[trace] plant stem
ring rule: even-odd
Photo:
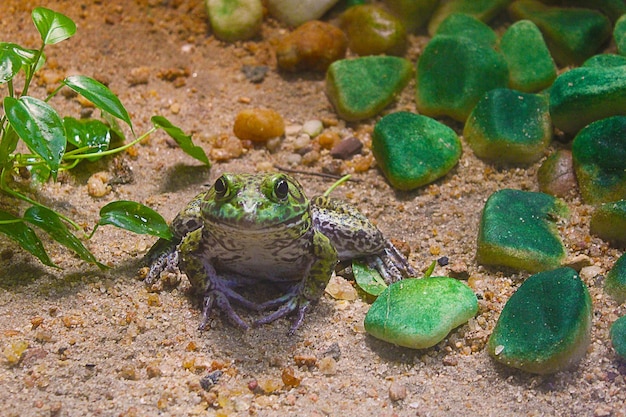
[[[350,174],[349,174],[342,177],[334,183],[324,192],[323,196],[326,197],[336,188],[340,185],[349,180],[351,176]]]
[[[104,151],[95,153],[81,154],[73,154],[72,151],[69,152],[64,155],[63,159],[71,160],[78,159],[85,159],[98,156],[103,156],[112,155],[120,152],[131,147],[140,142],[150,135],[159,129],[155,127],[153,127],[147,131],[143,134],[131,142],[122,146]]]
[[[31,82],[40,59],[41,59],[45,45],[45,42],[37,52],[36,51],[34,62],[30,69],[30,71],[27,71],[27,76],[26,76],[24,88],[20,96],[26,96]]]

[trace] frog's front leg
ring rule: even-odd
[[[250,327],[233,309],[230,300],[236,302],[250,309],[256,309],[257,305],[249,301],[234,291],[229,284],[229,280],[225,279],[219,275],[210,261],[203,243],[203,229],[199,228],[190,233],[183,239],[179,248],[179,265],[182,271],[186,274],[194,292],[200,294],[203,298],[203,308],[202,319],[199,329],[203,330],[207,327],[212,309],[216,307],[227,315],[229,319],[244,329]]]
[[[337,252],[325,235],[317,231],[312,230],[313,234],[311,249],[312,249],[313,262],[305,273],[305,278],[292,286],[286,294],[274,300],[269,301],[258,306],[261,311],[281,305],[278,309],[270,314],[258,320],[253,324],[256,326],[270,323],[295,311],[297,315],[292,324],[289,332],[292,336],[302,323],[311,303],[317,302],[322,296],[337,263]]]

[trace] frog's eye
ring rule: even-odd
[[[283,200],[287,198],[289,193],[289,183],[283,178],[282,178],[277,181],[276,182],[274,188],[274,192],[276,196],[279,200]]]
[[[219,177],[216,181],[214,185],[214,189],[218,198],[222,198],[226,196],[228,192],[228,186],[227,182],[224,177]]]

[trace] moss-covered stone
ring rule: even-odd
[[[572,145],[572,151],[575,170],[581,194],[586,203],[598,203],[614,201],[626,198],[626,116],[615,116],[591,123],[577,134]]]
[[[413,67],[410,61],[403,58],[388,56],[368,56],[355,59],[338,60],[329,66],[326,76],[326,94],[340,117],[349,121],[354,121],[368,118],[377,114],[393,101],[394,97],[407,85],[413,73]]]
[[[548,194],[508,189],[504,189],[491,194],[484,207],[479,228],[477,255],[478,261],[483,264],[505,266],[535,272],[559,267],[566,256],[566,252],[555,224],[555,219],[567,213],[567,206],[559,200]]]
[[[440,35],[461,36],[466,37],[476,42],[481,42],[488,46],[495,47],[498,41],[497,36],[491,28],[480,20],[472,16],[462,13],[453,13],[446,18],[439,26],[435,35]]]
[[[613,116],[626,114],[626,65],[616,67],[582,67],[573,69],[558,76],[550,90],[550,112],[554,126],[567,133],[574,134],[587,125],[595,121]]]
[[[213,32],[220,39],[231,42],[239,40],[245,40],[254,37],[260,32],[263,15],[263,7],[260,0],[205,0],[207,11]]]
[[[624,15],[618,19],[615,24],[613,32],[613,37],[619,54],[626,55],[626,15]]]
[[[566,369],[580,360],[584,355],[589,345],[592,319],[592,308],[591,299],[587,289],[575,270],[568,268],[561,268],[539,273],[528,278],[511,297],[506,304],[488,341],[488,350],[491,356],[500,363],[532,373],[548,374]]]
[[[599,54],[593,56],[585,61],[582,65],[584,67],[596,67],[605,68],[625,66],[626,64],[626,56],[614,54]]]
[[[457,164],[461,154],[461,143],[454,130],[439,122],[428,117],[407,112],[397,112],[385,116],[377,123],[374,129],[372,141],[372,151],[380,168],[393,187],[402,190],[410,190],[432,182],[444,175]]]
[[[431,277],[420,279],[405,279],[390,285],[375,301],[366,315],[364,323],[366,332],[379,339],[402,346],[417,349],[424,349],[435,345],[445,338],[450,331],[466,322],[478,312],[478,304],[476,296],[467,285],[455,279],[447,277]]]
[[[407,44],[406,30],[400,19],[384,9],[375,5],[366,4],[349,7],[341,16],[339,20],[340,27],[346,34],[348,38],[348,46],[351,51],[361,56],[382,54],[402,56],[406,50]]]
[[[541,158],[552,137],[552,126],[548,109],[548,99],[544,96],[524,93],[508,89],[493,89],[485,94],[475,107],[467,120],[463,133],[464,137],[474,152],[478,157],[499,163],[528,163],[533,162]]]
[[[607,293],[620,303],[626,302],[626,254],[623,254],[615,263],[607,275],[604,284],[604,288]],[[625,234],[626,236],[626,229],[624,229]]]
[[[416,78],[417,82],[416,102],[419,112],[430,117],[448,116],[460,121],[464,122],[480,98],[488,91],[495,88],[502,88],[508,86],[508,69],[504,58],[492,48],[481,42],[477,42],[462,36],[438,35],[429,42],[418,62]]]
[[[617,245],[626,247],[626,199],[613,202],[605,203],[596,208],[592,215],[590,225],[590,233],[604,239]]]
[[[440,0],[388,0],[384,3],[394,14],[400,18],[408,32],[413,32],[422,26],[429,19]]]
[[[626,316],[622,316],[615,321],[612,325],[610,331],[610,337],[612,345],[616,353],[622,360],[626,360]]]
[[[556,77],[556,67],[549,50],[539,29],[534,23],[528,20],[520,20],[509,27],[503,35],[500,41],[500,49],[509,68],[509,87],[524,92],[535,92],[550,86]]]
[[[555,7],[548,6],[537,0],[519,0],[512,3],[509,7],[509,11],[512,17],[517,20],[526,19],[533,21],[540,29],[555,60],[560,66],[579,65],[591,56],[595,54],[611,35],[611,22],[606,16],[594,10],[577,8]]]
[[[448,16],[454,13],[464,13],[475,17],[484,22],[488,22],[508,6],[512,0],[452,0],[450,1],[440,2],[438,7],[435,10],[428,25],[428,33],[432,36],[436,33],[439,26]]]

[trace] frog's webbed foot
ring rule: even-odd
[[[166,272],[174,272],[178,266],[178,253],[176,249],[177,245],[175,242],[168,241],[164,239],[159,239],[152,247],[145,256],[146,264],[149,265],[149,270],[145,280],[146,285],[151,285],[159,280],[161,273]]]
[[[204,296],[203,303],[202,319],[198,330],[204,330],[208,327],[210,316],[214,306],[217,306],[219,310],[226,314],[229,319],[244,330],[248,330],[249,326],[233,309],[228,296],[226,293],[215,290],[206,292]]]
[[[277,307],[280,307],[271,313],[254,322],[253,326],[257,327],[274,321],[296,312],[296,316],[289,331],[289,335],[293,335],[303,322],[307,311],[311,305],[311,302],[299,294],[300,289],[300,285],[294,285],[287,294],[277,298],[258,305],[258,310],[265,310]]]
[[[382,276],[387,283],[395,282],[404,278],[413,277],[417,276],[417,272],[409,263],[405,256],[387,239],[384,250],[381,254],[366,256],[364,259],[369,267],[377,270]]]

